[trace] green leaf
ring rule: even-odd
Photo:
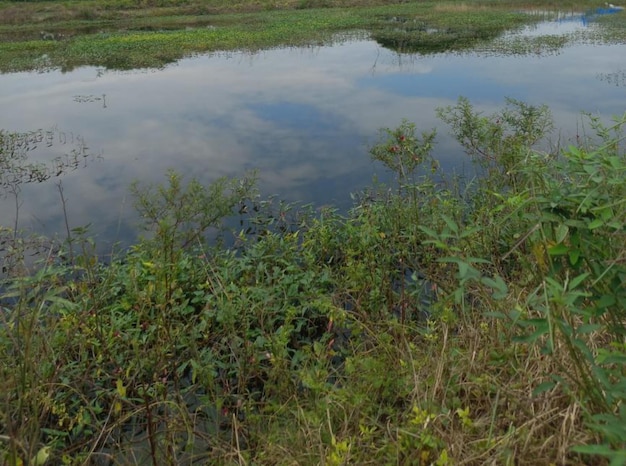
[[[580,158],[582,154],[578,147],[573,145],[569,145],[567,149],[567,153],[568,153],[575,156]]]
[[[533,396],[537,396],[541,394],[551,390],[557,385],[556,381],[552,380],[551,381],[547,381],[541,383],[535,387],[532,393]]]
[[[600,298],[596,303],[596,308],[601,309],[605,309],[615,304],[616,303],[616,299],[614,295],[603,294]]]
[[[465,258],[457,257],[452,257],[448,256],[448,257],[441,258],[437,260],[438,262],[455,263],[467,263],[465,264],[478,263],[488,264],[492,263],[488,260],[481,258],[469,257]]]
[[[474,257],[468,257],[464,259],[469,263],[474,263],[491,264],[491,261],[490,261],[486,259]]]
[[[612,167],[612,168],[616,169],[620,169],[624,168],[624,165],[621,157],[616,156],[612,156],[607,158],[608,161]]]
[[[542,325],[538,325],[535,331],[530,334],[522,336],[518,336],[513,338],[513,342],[526,343],[533,343],[540,338],[545,335],[549,333],[549,328],[545,320]]]
[[[439,233],[431,229],[421,225],[417,227],[429,236],[433,238],[438,239],[440,235],[439,234]]]
[[[583,169],[587,174],[592,175],[596,174],[598,169],[595,165],[591,165],[587,163],[583,165]]]
[[[577,333],[584,334],[586,334],[594,332],[602,328],[603,326],[599,324],[583,324],[576,329]]]
[[[598,355],[596,360],[597,364],[615,364],[626,365],[626,354],[617,352],[613,352],[609,353],[602,353]]]
[[[494,290],[492,296],[496,300],[504,299],[508,293],[508,288],[501,276],[497,275],[493,279],[488,277],[482,277],[481,282]]]
[[[578,249],[574,249],[569,251],[569,260],[571,265],[576,265],[578,262],[580,257],[581,251]]]
[[[431,244],[435,246],[440,249],[447,250],[445,249],[449,249],[448,245],[438,240],[426,240],[428,241],[424,241],[423,244]]]
[[[458,234],[459,229],[457,223],[449,217],[443,214],[442,213],[441,217],[449,228],[450,228],[450,230],[456,234]]]
[[[574,278],[569,282],[568,288],[569,290],[573,290],[574,289],[587,278],[590,274],[589,272],[586,272]]]
[[[467,274],[470,268],[470,265],[464,262],[457,262],[459,269],[459,276],[460,278],[464,278]]]
[[[41,431],[51,437],[58,437],[60,438],[69,436],[69,433],[65,431],[58,430],[50,428],[42,428]]]
[[[600,219],[601,218],[597,218],[595,219],[589,223],[588,228],[588,229],[592,230],[600,227],[605,223],[604,220]]]
[[[567,254],[569,250],[568,246],[562,243],[553,246],[549,248],[548,247],[548,251],[549,255],[554,256],[563,255]]]
[[[465,238],[470,236],[482,230],[482,227],[477,226],[477,227],[468,228],[463,231],[460,235],[460,238]]]
[[[562,243],[568,235],[569,229],[566,225],[562,224],[560,224],[557,229],[556,234],[556,242],[558,243]]]

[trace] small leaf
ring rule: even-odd
[[[602,325],[598,324],[585,324],[581,325],[576,329],[577,333],[581,334],[585,334],[594,332],[602,328]]]
[[[597,364],[615,364],[626,365],[626,354],[617,352],[606,352],[598,355],[596,360]]]
[[[548,250],[549,255],[554,256],[563,255],[567,254],[569,250],[568,246],[562,243],[559,243],[559,244],[549,247]]]
[[[439,238],[439,234],[435,231],[431,229],[421,225],[418,228],[429,236],[433,238],[438,239]]]
[[[458,234],[459,229],[457,224],[451,218],[447,216],[442,214],[441,217],[449,228],[450,228],[450,230],[456,234]]]
[[[572,279],[569,283],[568,289],[571,290],[575,289],[578,285],[584,281],[590,274],[589,272],[586,272]]]
[[[113,405],[113,411],[116,416],[117,416],[121,413],[122,409],[122,403],[118,400],[116,400]]]
[[[621,169],[624,167],[622,158],[617,156],[612,156],[607,158],[607,159],[612,167],[612,168],[617,169]]]
[[[502,299],[506,297],[508,292],[508,288],[506,284],[500,275],[496,275],[493,279],[488,277],[481,278],[481,282],[493,289],[493,298],[497,300]]]
[[[604,224],[605,223],[604,220],[600,219],[601,218],[597,218],[595,219],[589,223],[588,228],[588,229],[592,230],[598,228]]]
[[[513,339],[514,342],[523,343],[533,343],[541,337],[549,333],[549,329],[547,323],[540,326],[535,331],[528,335],[515,337]]]
[[[557,229],[556,234],[556,242],[558,243],[562,243],[565,239],[566,238],[569,231],[569,229],[566,225],[562,224],[560,224]]]
[[[600,297],[600,298],[596,303],[596,308],[601,309],[605,309],[610,306],[614,305],[616,302],[615,296],[611,295],[605,294]]]
[[[542,382],[534,388],[533,393],[532,391],[533,396],[537,396],[548,391],[552,390],[556,385],[556,381],[552,380],[550,381]]]
[[[567,151],[568,153],[577,157],[581,157],[582,154],[578,147],[577,147],[573,145],[569,145],[567,149]]]

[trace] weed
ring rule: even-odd
[[[259,197],[251,180],[220,179],[208,187],[170,171],[163,186],[134,186],[132,190],[149,235],[105,266],[95,257],[85,230],[70,230],[71,262],[60,260],[52,248],[33,273],[5,278],[0,297],[0,453],[5,463],[87,464],[105,460],[116,464],[319,464],[587,464],[606,460],[618,465],[624,457],[624,385],[625,177],[623,133],[626,115],[607,127],[591,118],[595,136],[552,154],[539,153],[537,147],[552,127],[547,109],[512,101],[495,115],[481,115],[464,99],[439,113],[462,144],[486,168],[480,181],[463,190],[451,180],[433,181],[432,131],[419,135],[409,122],[385,131],[369,154],[397,174],[393,189],[374,184],[345,216],[330,208],[316,213]],[[238,212],[241,230],[227,241],[229,217]],[[223,242],[210,240],[214,230],[221,230]]]

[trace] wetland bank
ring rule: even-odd
[[[0,2],[0,90],[4,188],[2,243],[5,273],[1,297],[0,456],[4,463],[63,464],[603,464],[622,464],[625,454],[623,314],[624,308],[625,201],[623,15],[590,3],[560,5],[567,11],[551,12],[549,5],[481,2],[336,3],[328,1],[162,3],[84,2]],[[22,184],[14,175],[35,171],[48,181]],[[49,236],[45,238],[13,233],[14,225]],[[100,253],[114,250],[107,240],[126,243],[105,261]],[[245,174],[257,169],[256,182]]]

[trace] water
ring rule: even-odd
[[[489,114],[502,108],[507,97],[550,106],[563,142],[582,131],[580,111],[586,111],[605,119],[625,113],[624,45],[598,45],[579,43],[554,51],[505,56],[489,51],[422,56],[397,54],[365,39],[324,47],[270,50],[259,53],[221,53],[189,58],[160,70],[121,72],[85,67],[71,72],[20,73],[0,75],[0,127],[11,131],[54,130],[54,144],[41,146],[30,155],[43,161],[68,152],[81,137],[92,155],[83,166],[41,184],[22,185],[20,195],[19,226],[62,236],[65,230],[63,209],[56,183],[61,179],[70,228],[90,223],[101,249],[117,241],[127,244],[133,240],[137,221],[127,189],[133,180],[160,183],[169,167],[207,183],[219,176],[242,176],[247,170],[258,169],[261,191],[288,200],[349,207],[350,194],[368,185],[374,173],[384,177],[384,169],[370,161],[367,150],[376,140],[379,127],[395,127],[405,117],[422,129],[438,128],[435,155],[446,170],[471,174],[470,164],[434,113],[437,107],[454,104],[459,96],[466,96],[479,109]],[[521,32],[529,36],[571,33],[588,26],[585,21],[558,21],[543,24]],[[0,202],[0,224],[12,227],[17,209],[11,196]]]

